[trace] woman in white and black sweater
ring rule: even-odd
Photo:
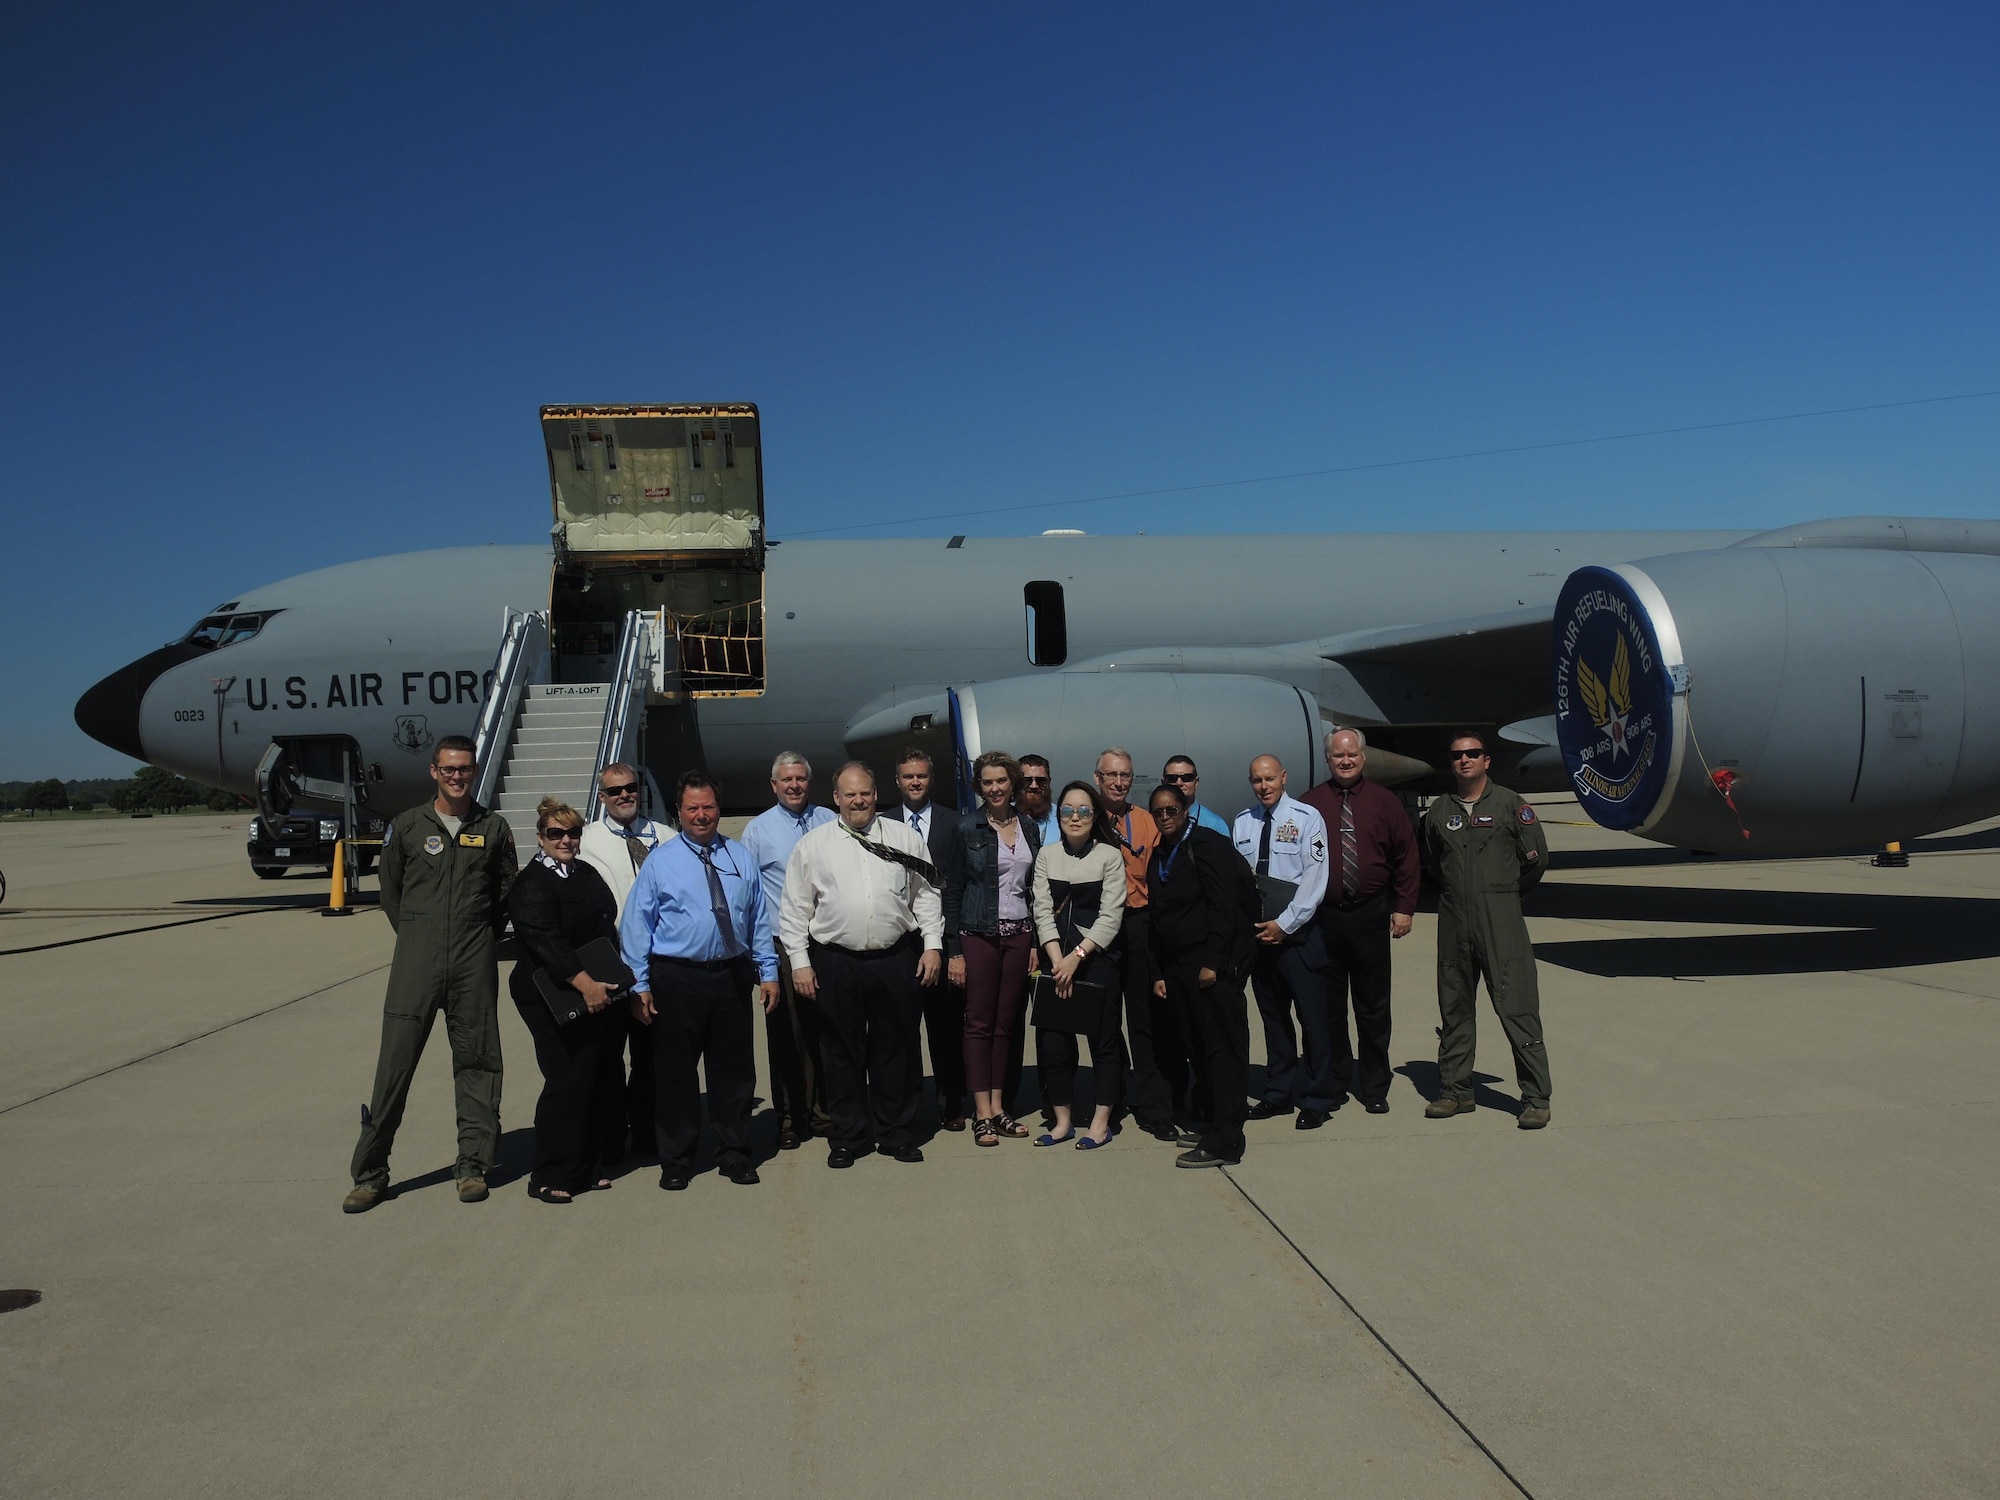
[[[1035,932],[1059,996],[1071,997],[1078,983],[1095,986],[1100,1003],[1094,1027],[1084,1034],[1091,1053],[1095,1090],[1093,1122],[1076,1142],[1078,1151],[1106,1145],[1123,1091],[1125,1066],[1121,1021],[1121,955],[1118,947],[1126,896],[1124,861],[1113,825],[1095,786],[1076,780],[1064,788],[1055,811],[1061,837],[1042,846],[1036,858],[1032,886]],[[1044,1026],[1038,1012],[1036,1034],[1037,1064],[1055,1116],[1054,1128],[1034,1141],[1037,1146],[1054,1146],[1075,1137],[1072,1108],[1078,1059],[1077,1034]]]

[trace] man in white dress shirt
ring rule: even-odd
[[[602,875],[616,898],[618,916],[622,919],[638,870],[652,850],[673,835],[670,829],[642,815],[640,774],[632,764],[620,762],[607,765],[600,771],[598,789],[603,814],[584,828],[579,857]],[[653,1150],[656,1142],[654,1044],[651,1033],[632,1018],[628,1007],[623,1007],[630,1064],[624,1104],[634,1152]]]
[[[850,761],[835,777],[836,820],[809,831],[796,843],[785,872],[779,931],[797,993],[818,1002],[822,1020],[820,1041],[828,1111],[832,1121],[828,1166],[843,1169],[874,1147],[907,1164],[924,1160],[913,1131],[920,1096],[911,1062],[918,1040],[921,989],[939,982],[943,956],[939,877],[924,841],[907,824],[877,817],[875,778],[867,765]]]

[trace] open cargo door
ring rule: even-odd
[[[554,508],[555,574],[551,595],[556,679],[575,682],[608,680],[619,624],[630,610],[664,611],[679,657],[661,704],[689,697],[757,696],[764,691],[764,495],[758,410],[746,404],[544,406],[541,417]]]

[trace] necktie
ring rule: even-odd
[[[1271,835],[1276,809],[1274,805],[1267,810],[1263,824],[1255,873],[1259,876],[1269,876]]]
[[[705,870],[712,908],[726,952],[725,957],[736,957],[742,950],[734,930],[731,914],[719,873],[713,861],[713,853],[689,842]]]
[[[635,873],[643,864],[649,852],[644,842],[628,828],[623,833],[632,867]]]
[[[1354,817],[1351,792],[1343,792],[1340,831],[1343,870],[1342,889],[1344,899],[1351,900],[1358,894],[1359,877],[1358,840]]]

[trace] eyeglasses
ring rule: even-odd
[[[1025,787],[1047,786],[1051,784],[1051,778],[1046,776],[1041,777],[1025,775],[1021,778],[1020,784]]]
[[[619,798],[638,795],[639,787],[635,781],[614,786],[600,787],[600,795],[607,798]]]
[[[1454,760],[1473,760],[1486,757],[1490,753],[1482,749],[1460,751],[1456,750],[1450,752],[1450,758]]]
[[[562,828],[545,828],[540,831],[540,837],[552,842],[580,841],[582,831],[580,827],[566,827]]]
[[[463,766],[447,766],[439,765],[434,768],[438,777],[457,780],[469,779],[476,774],[476,766],[471,765]]]
[[[1133,772],[1103,772],[1096,772],[1096,779],[1101,782],[1130,783],[1133,779]]]
[[[1088,807],[1064,807],[1059,810],[1059,817],[1066,821],[1087,821],[1093,817],[1093,810]]]
[[[1185,815],[1185,809],[1177,804],[1169,802],[1163,802],[1150,809],[1155,821],[1176,819]]]
[[[1194,773],[1170,773],[1163,774],[1161,779],[1166,782],[1176,784],[1198,782],[1198,776]]]

